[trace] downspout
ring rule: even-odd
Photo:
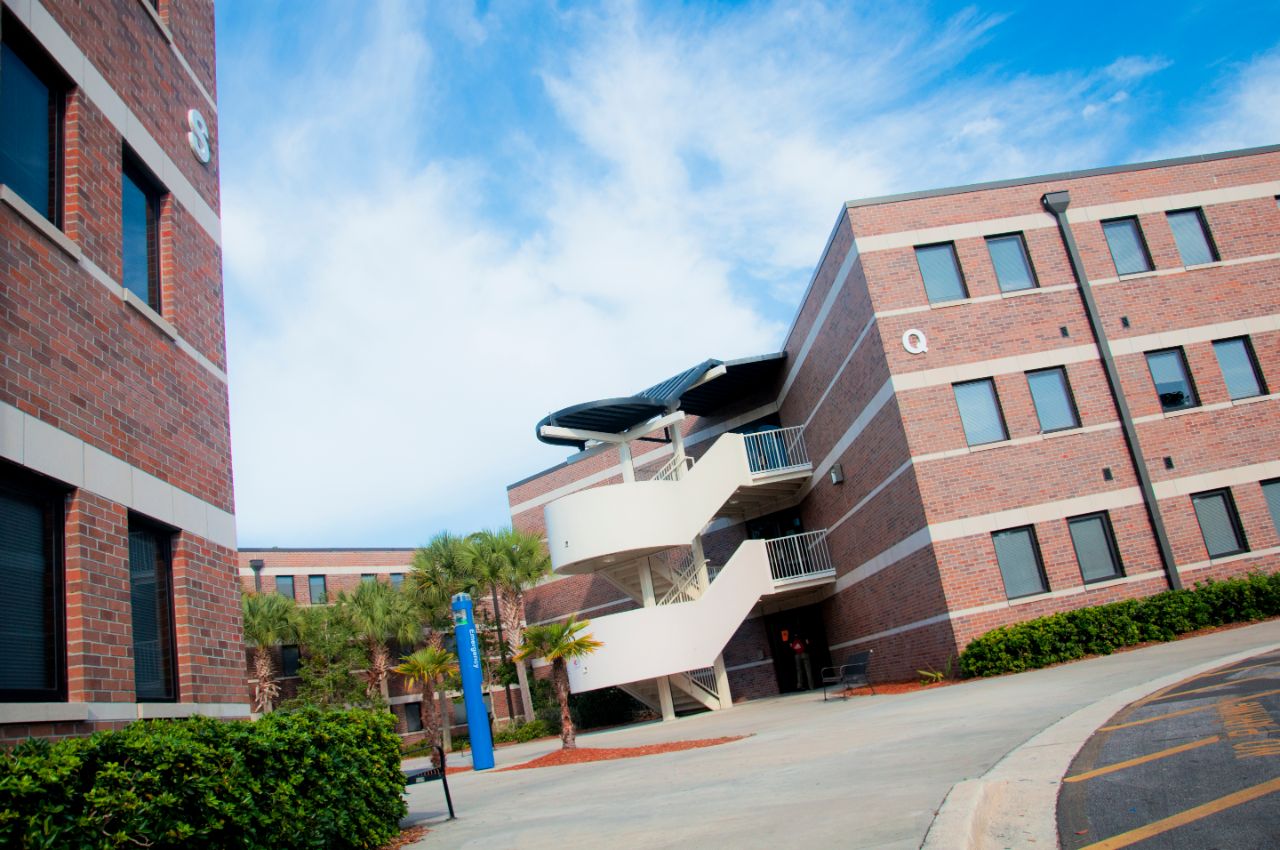
[[[1133,419],[1124,396],[1107,336],[1066,214],[1070,201],[1068,191],[1045,193],[1042,199],[1043,206],[1055,218],[1075,276],[1077,280],[1095,341],[1100,354],[1112,397],[1118,412],[1123,433],[1138,480],[1145,507],[1155,535],[1159,552],[1170,589],[1182,589],[1182,584],[1160,512],[1158,502],[1141,448]]]

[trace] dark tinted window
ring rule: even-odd
[[[1215,341],[1213,347],[1222,371],[1225,383],[1233,400],[1266,394],[1266,390],[1260,374],[1254,354],[1247,338],[1237,338],[1225,340]]]
[[[296,645],[284,645],[281,649],[281,673],[282,677],[294,677],[298,675],[300,664],[300,648]]]
[[[421,703],[406,703],[403,707],[406,726],[406,731],[411,733],[421,731],[423,727],[421,716]]]
[[[1177,245],[1183,264],[1188,266],[1216,261],[1218,257],[1201,210],[1194,209],[1167,213],[1167,217]]]
[[[377,582],[377,574],[372,574],[367,573],[361,575],[361,582]]]
[[[392,573],[390,576],[390,582],[393,588],[398,589],[402,588],[404,580],[404,573]]]
[[[1165,351],[1151,352],[1146,355],[1151,376],[1163,410],[1168,412],[1197,406],[1199,403],[1186,366],[1184,355],[1180,349],[1171,349]]]
[[[1041,564],[1037,540],[1031,526],[995,532],[992,536],[997,558],[1006,590],[1006,595],[1010,599],[1046,592],[1048,588]]]
[[[160,194],[153,183],[137,165],[126,159],[122,179],[122,237],[123,285],[155,310],[160,312],[159,261],[158,237]]]
[[[1048,432],[1078,427],[1079,421],[1064,368],[1058,367],[1027,373],[1027,379],[1042,432]]]
[[[275,576],[275,586],[276,592],[293,599],[295,595],[294,580],[294,576]]]
[[[1208,553],[1211,558],[1229,555],[1246,551],[1247,545],[1230,491],[1225,489],[1192,495],[1192,499],[1197,518]]]
[[[1105,512],[1071,519],[1068,524],[1076,556],[1084,581],[1089,582],[1113,578],[1122,575],[1119,557],[1109,520]]]
[[[968,297],[955,252],[954,245],[948,243],[937,245],[917,247],[915,251],[917,261],[929,301],[935,303],[963,299]]]
[[[1008,292],[1030,289],[1036,287],[1036,281],[1022,234],[1013,234],[1008,236],[989,237],[986,241],[1001,291]]]
[[[323,575],[309,576],[309,595],[311,604],[323,604],[327,602],[326,581]]]
[[[0,467],[0,641],[0,701],[52,701],[62,699],[64,663],[62,656],[61,550],[62,496],[32,485],[25,476],[10,475]]]
[[[4,40],[0,47],[0,181],[11,188],[40,214],[55,224],[59,224],[58,196],[62,114],[62,87],[48,68],[48,60],[38,54],[33,41],[18,29],[13,20],[6,14],[3,21]]]
[[[1149,271],[1153,268],[1136,218],[1126,218],[1103,223],[1103,228],[1118,275]]]
[[[993,381],[990,378],[953,385],[953,388],[968,444],[972,446],[1005,440],[1007,435]]]
[[[131,522],[129,534],[130,569],[130,592],[132,612],[135,688],[138,700],[171,700],[176,698],[173,647],[170,534],[147,524]]]

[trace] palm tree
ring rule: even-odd
[[[410,684],[422,683],[423,699],[420,705],[420,712],[427,739],[433,746],[441,745],[441,726],[433,697],[434,688],[444,677],[457,670],[459,661],[454,654],[436,646],[428,646],[402,658],[402,663],[393,669],[406,678]],[[431,754],[433,766],[439,768],[439,757],[433,747]]]
[[[339,593],[336,606],[344,611],[356,634],[356,638],[366,649],[369,662],[366,674],[366,692],[371,701],[386,696],[386,680],[392,661],[389,645],[392,641],[411,643],[421,635],[421,623],[408,597],[389,585],[376,581],[363,581],[351,594]]]
[[[420,618],[430,630],[428,639],[432,646],[442,646],[442,637],[452,629],[451,603],[453,595],[475,585],[462,551],[463,539],[446,531],[436,534],[427,545],[418,549],[414,554],[411,571],[405,584],[404,592],[418,610]]]
[[[582,658],[602,647],[603,643],[586,634],[578,634],[590,624],[587,620],[578,622],[571,616],[566,622],[528,627],[524,633],[524,642],[516,657],[521,660],[534,657],[541,657],[551,662],[553,683],[561,710],[561,736],[563,749],[576,748],[576,737],[569,707],[569,685],[567,667],[567,660]]]
[[[506,580],[510,562],[507,553],[506,531],[486,530],[468,535],[461,547],[462,558],[468,569],[468,578],[473,581],[476,594],[487,592],[491,595],[493,614],[497,629],[500,658],[504,665],[507,661],[509,645],[503,630],[502,609],[499,598],[499,590]],[[514,718],[515,714],[510,685],[504,684],[508,718]]]
[[[257,711],[264,713],[271,712],[280,693],[280,688],[273,669],[271,654],[272,648],[294,639],[296,634],[293,624],[293,613],[295,606],[293,600],[277,593],[261,593],[245,592],[241,597],[245,644],[256,649],[254,660],[255,675],[257,680],[254,690],[254,704]]]
[[[540,536],[510,528],[500,532],[502,544],[498,547],[504,562],[499,575],[498,593],[501,599],[500,622],[505,626],[508,645],[512,655],[518,651],[521,631],[525,623],[524,594],[551,573],[551,559]],[[533,711],[526,667],[523,660],[516,659],[516,671],[526,718],[532,719]]]

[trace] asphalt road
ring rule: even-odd
[[[1059,840],[1064,850],[1138,847],[1144,850],[1271,850],[1280,846],[1280,652],[1270,652],[1179,682],[1122,709],[1089,739],[1071,764],[1058,795]]]

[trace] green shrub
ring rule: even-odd
[[[557,731],[551,728],[545,721],[538,719],[523,723],[502,728],[496,731],[494,738],[494,743],[526,742],[539,738],[555,735]]]
[[[18,848],[116,848],[121,847],[248,848],[374,848],[394,838],[405,809],[398,740],[387,712],[352,711],[346,712],[313,710],[273,713],[250,725],[195,717],[183,720],[142,721],[121,729],[53,743],[34,739],[0,754],[0,846]]]
[[[1154,596],[1067,611],[991,630],[972,641],[960,655],[960,673],[966,677],[988,676],[1034,669],[1091,655],[1107,655],[1120,648],[1146,642],[1171,640],[1179,635],[1205,627],[1255,620],[1280,615],[1280,574],[1253,573],[1247,577],[1218,581],[1210,580],[1182,590],[1164,592]]]

